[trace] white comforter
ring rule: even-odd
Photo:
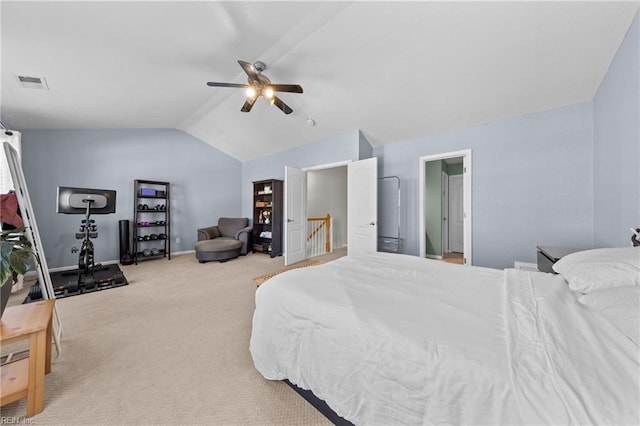
[[[613,327],[578,304],[561,277],[548,274],[459,266],[398,254],[377,253],[369,256],[345,257],[323,265],[294,270],[275,276],[258,288],[250,348],[256,368],[266,379],[287,379],[326,401],[336,413],[358,425],[437,424],[639,424],[638,346]]]

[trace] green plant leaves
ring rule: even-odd
[[[6,284],[10,276],[14,282],[18,275],[24,275],[30,269],[33,252],[31,244],[25,234],[25,228],[19,228],[14,230],[4,231],[0,234],[0,286]]]

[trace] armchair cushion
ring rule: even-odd
[[[198,241],[213,239],[221,236],[220,232],[217,226],[212,226],[205,228],[201,228],[197,230],[198,234]]]
[[[218,228],[221,236],[226,237],[233,237],[237,239],[236,237],[239,231],[240,231],[244,228],[248,227],[249,222],[249,218],[220,218],[218,221]]]

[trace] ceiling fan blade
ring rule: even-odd
[[[247,88],[250,86],[247,84],[225,83],[213,82],[207,82],[207,85],[213,87],[221,87],[242,88]]]
[[[272,101],[271,103],[281,110],[286,114],[289,114],[294,111],[286,104],[280,99],[276,96],[273,96]]]
[[[247,98],[241,109],[242,112],[250,112],[254,104],[257,99],[257,96],[252,98]]]
[[[239,60],[237,61],[248,76],[250,81],[259,81],[258,74],[253,65],[245,61]]]
[[[298,93],[303,93],[303,89],[300,85],[294,84],[269,84],[269,88],[270,87],[275,91],[281,92]]]

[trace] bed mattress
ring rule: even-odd
[[[365,256],[348,256],[323,265],[289,271],[267,281],[257,290],[250,349],[256,369],[268,380],[286,379],[324,400],[338,415],[356,424],[378,425],[401,424],[640,424],[638,412],[638,346],[579,304],[562,277],[548,274],[453,265],[406,255],[377,253]]]

